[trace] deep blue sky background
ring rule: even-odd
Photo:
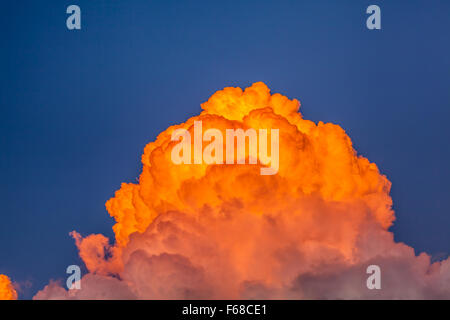
[[[135,182],[141,169],[140,158],[144,146],[170,125],[181,122],[200,112],[200,104],[216,91],[226,86],[247,86],[256,81],[264,81],[272,90],[300,100],[303,115],[310,120],[338,123],[348,132],[358,152],[377,164],[393,183],[392,195],[397,218],[393,231],[397,240],[438,257],[450,251],[450,144],[450,1],[244,1],[169,1],[115,0],[29,1],[2,1],[0,14],[0,273],[6,273],[23,287],[21,298],[29,298],[52,278],[64,278],[67,265],[80,263],[70,231],[77,230],[83,234],[100,233],[112,237],[112,222],[103,205],[124,182]],[[370,3],[380,5],[382,12],[382,31],[367,31],[365,10]],[[71,4],[80,5],[82,12],[82,31],[69,31],[66,27],[66,7]]]

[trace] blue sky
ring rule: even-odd
[[[170,125],[182,122],[200,112],[200,105],[215,91],[227,86],[245,87],[256,81],[264,81],[272,90],[300,100],[305,118],[339,124],[348,132],[357,151],[377,164],[393,183],[392,193],[397,219],[393,228],[395,239],[438,257],[450,252],[450,172],[449,168],[450,108],[450,1],[170,1],[116,0],[30,1],[20,0],[2,4],[0,23],[1,42],[0,59],[0,189],[0,273],[6,273],[24,287],[21,297],[29,298],[52,278],[64,278],[67,265],[80,263],[70,231],[76,230],[82,234],[102,233],[112,238],[112,222],[103,205],[124,182],[135,182],[141,169],[140,158],[144,146]],[[80,5],[82,13],[82,30],[70,32],[66,27],[66,8],[72,4]],[[370,31],[366,27],[366,9],[372,3],[381,7],[382,29]]]

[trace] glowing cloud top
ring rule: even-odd
[[[17,293],[12,284],[9,278],[5,275],[0,274],[0,300],[16,300],[17,298]]]
[[[393,235],[388,230],[394,220],[390,190],[391,184],[374,163],[357,154],[344,130],[339,125],[305,120],[299,111],[300,103],[279,94],[272,94],[264,83],[259,82],[246,89],[226,88],[213,94],[202,106],[203,112],[181,124],[171,126],[145,147],[142,157],[143,168],[137,184],[125,183],[105,205],[114,220],[115,244],[111,245],[105,236],[97,234],[84,238],[76,232],[72,233],[89,273],[82,280],[82,289],[68,292],[53,282],[36,295],[36,299],[59,298],[146,298],[151,299],[226,298],[407,298],[450,297],[450,260],[431,264],[427,254],[416,256],[412,248],[393,241]],[[261,165],[236,164],[232,165],[208,164],[175,164],[171,159],[171,152],[176,143],[170,138],[176,129],[187,129],[193,137],[194,121],[202,121],[203,131],[212,128],[220,130],[224,136],[227,129],[279,129],[279,169],[276,175],[260,175]],[[371,264],[379,265],[383,273],[383,289],[372,291],[366,288],[366,267]]]

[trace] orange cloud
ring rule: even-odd
[[[105,205],[114,220],[115,245],[102,235],[92,235],[85,238],[73,232],[81,256],[90,273],[82,279],[82,290],[68,293],[53,282],[36,295],[35,299],[60,298],[145,298],[150,299],[225,298],[405,298],[450,297],[450,260],[431,264],[427,254],[416,256],[412,248],[393,241],[393,235],[388,230],[395,218],[389,193],[391,184],[374,163],[356,153],[350,139],[340,126],[329,123],[314,123],[302,117],[298,99],[291,100],[280,94],[272,94],[264,83],[259,82],[246,89],[226,88],[216,93],[202,105],[203,112],[181,124],[171,126],[145,147],[142,157],[143,168],[137,184],[125,183]],[[218,129],[224,137],[227,129],[279,129],[279,169],[276,175],[260,175],[261,162],[254,164],[175,164],[171,159],[171,151],[177,143],[170,138],[176,129],[185,129],[194,137],[194,121],[202,121],[203,129]],[[371,264],[380,265],[383,275],[383,290],[373,292],[366,287],[366,267]]]
[[[6,275],[0,274],[0,300],[17,300],[17,293],[12,284],[10,280]]]

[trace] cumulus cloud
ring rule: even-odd
[[[71,233],[89,272],[83,277],[81,290],[65,290],[60,284],[52,282],[36,295],[35,299],[238,299],[245,298],[294,299],[407,299],[450,298],[450,260],[432,263],[427,254],[416,255],[413,248],[393,240],[393,234],[388,231],[395,218],[389,193],[391,184],[374,163],[357,154],[344,130],[337,125],[312,122],[304,119],[299,111],[300,103],[278,94],[272,94],[264,83],[256,83],[244,91],[239,88],[227,88],[217,92],[203,105],[201,114],[181,124],[170,127],[145,147],[142,158],[143,168],[138,184],[124,184],[106,204],[107,210],[115,220],[115,242],[112,246],[104,235],[91,235],[84,238],[75,232]],[[279,129],[279,170],[276,175],[264,176],[260,174],[261,163],[238,165],[204,164],[176,164],[171,161],[171,151],[176,142],[171,140],[171,133],[181,128],[193,133],[194,121],[202,121],[204,130],[216,128],[225,134],[226,129]],[[368,265],[380,265],[382,289],[370,291],[366,285]]]
[[[17,293],[10,279],[6,275],[0,274],[0,300],[16,300],[17,298]]]

